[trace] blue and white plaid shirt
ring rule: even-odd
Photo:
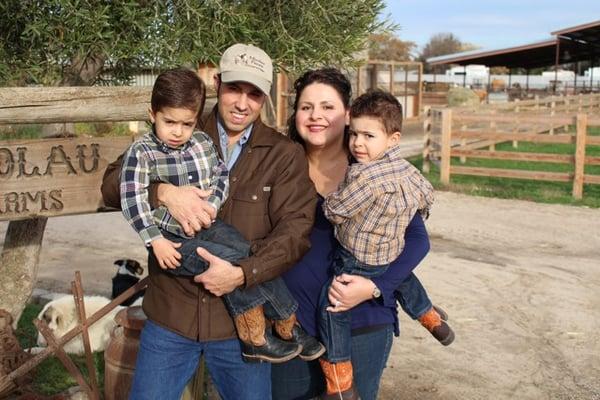
[[[162,237],[161,229],[182,237],[187,237],[179,223],[175,220],[164,206],[151,210],[149,203],[148,187],[151,183],[162,182],[180,186],[192,185],[204,190],[213,190],[207,201],[218,210],[227,197],[229,186],[227,166],[220,160],[211,138],[202,131],[195,131],[189,141],[177,149],[170,148],[152,132],[146,134],[131,145],[123,161],[120,186],[122,211],[125,217],[147,245],[153,240]]]

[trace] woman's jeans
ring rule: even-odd
[[[184,337],[147,320],[141,334],[134,378],[129,395],[129,400],[179,400],[186,385],[196,372],[200,360],[203,355],[209,373],[222,399],[227,400],[262,400],[271,398],[271,363],[247,363],[242,360],[240,342],[236,339],[199,342]]]
[[[196,252],[197,247],[204,248],[213,255],[235,264],[250,255],[250,245],[235,228],[217,219],[208,229],[203,229],[193,238],[183,238],[168,232],[162,231],[165,238],[177,243],[181,243],[181,247],[177,249],[182,256],[180,262],[181,266],[175,269],[166,269],[168,273],[179,276],[195,276],[204,272],[208,269],[208,264]],[[277,278],[270,281],[248,288],[242,289],[238,288],[222,297],[231,317],[236,316],[265,303],[269,308],[269,318],[282,320],[288,318],[297,310],[297,305],[281,278]]]
[[[329,362],[338,362],[351,360],[351,343],[350,339],[351,321],[351,315],[350,311],[340,312],[330,312],[325,309],[329,306],[328,291],[334,277],[322,288],[319,299],[319,335],[327,350],[325,357]],[[415,319],[431,308],[431,303],[425,290],[415,275],[411,273],[401,284],[395,292],[395,296],[399,301],[405,312]],[[373,266],[362,263],[355,258],[350,252],[341,246],[338,246],[334,254],[333,265],[335,277],[344,273],[371,278],[379,276],[387,270],[389,264]]]
[[[362,400],[376,400],[381,377],[390,353],[393,339],[393,325],[384,325],[360,334],[351,335],[352,353],[352,360],[355,384]],[[272,365],[272,391],[274,400],[301,400],[312,399],[324,393],[326,388],[323,374],[318,360],[306,362],[296,358],[286,363]]]

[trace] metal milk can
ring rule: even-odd
[[[115,320],[118,326],[111,332],[111,339],[104,353],[105,363],[104,396],[104,400],[122,400],[128,398],[128,396],[134,374],[141,330],[145,323],[146,317],[140,306],[131,306],[119,311],[115,317]]]

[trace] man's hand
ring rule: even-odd
[[[339,312],[346,311],[367,300],[371,300],[375,284],[369,279],[358,275],[342,274],[334,279],[329,289],[328,296],[329,301],[332,306],[327,307],[327,311],[334,312]]]
[[[203,284],[206,290],[217,296],[221,296],[229,293],[244,283],[244,274],[242,268],[232,265],[231,263],[209,253],[206,249],[199,247],[197,250],[198,255],[205,260],[209,264],[209,268],[203,273],[195,276],[194,281]]]
[[[160,203],[166,206],[170,213],[181,225],[185,233],[189,236],[193,236],[203,228],[210,227],[217,214],[216,208],[205,200],[211,194],[211,190],[202,190],[193,186],[176,186],[164,183],[159,185],[157,193]]]
[[[159,265],[163,269],[174,269],[180,266],[179,260],[181,259],[181,254],[175,249],[181,247],[181,243],[176,243],[169,240],[165,238],[159,238],[152,241],[151,244],[154,253]]]

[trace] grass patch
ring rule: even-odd
[[[42,125],[36,124],[30,125],[8,126],[0,126],[0,138],[3,140],[21,140],[38,139],[42,137]]]
[[[440,183],[440,172],[438,167],[432,164],[430,173],[425,175],[432,183],[436,189],[443,189],[466,194],[498,198],[527,200],[544,203],[552,203],[567,204],[600,208],[600,185],[584,184],[583,200],[575,200],[572,196],[572,182],[552,182],[506,178],[472,176],[466,175],[451,175],[450,184],[446,186]],[[473,167],[480,167],[555,172],[573,172],[573,165],[542,162],[537,162],[502,160],[467,158],[467,163],[461,164],[457,157],[453,157],[450,165],[459,165]],[[519,142],[517,148],[512,148],[512,142],[505,142],[495,145],[496,151],[507,151],[574,155],[575,145],[571,144],[539,144],[528,142]],[[586,146],[586,156],[600,156],[600,146]],[[585,165],[585,174],[600,175],[600,166]],[[591,127],[587,130],[590,135],[600,135],[600,127]],[[422,166],[422,157],[415,157],[410,160],[414,165]]]
[[[46,359],[36,368],[32,388],[34,391],[47,396],[54,395],[62,392],[73,386],[79,385],[76,381],[67,371],[59,360],[55,357],[51,356]],[[25,348],[36,346],[37,330],[32,322],[37,316],[43,307],[35,304],[29,304],[26,307],[19,321],[16,334],[22,347]],[[103,390],[104,380],[104,360],[103,353],[94,353],[94,362],[97,373],[99,387]],[[87,377],[87,368],[84,356],[69,355],[81,372]]]
[[[124,122],[98,122],[96,123],[77,123],[73,124],[73,132],[76,136],[99,137],[112,137],[127,136],[131,135],[128,123]],[[43,125],[39,124],[33,124],[29,125],[22,125],[0,126],[0,140],[22,140],[41,139],[43,136]]]

